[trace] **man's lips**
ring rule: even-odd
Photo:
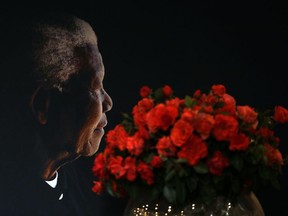
[[[107,124],[108,123],[105,114],[101,119],[96,128],[96,129],[100,129],[104,128]]]
[[[104,128],[107,124],[109,122],[105,121],[101,122],[103,121],[99,122],[99,124],[98,124],[96,129]]]

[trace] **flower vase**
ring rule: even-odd
[[[207,205],[198,201],[190,201],[180,206],[174,205],[169,203],[163,198],[156,200],[149,200],[144,197],[137,199],[130,200],[127,205],[124,212],[124,216],[265,216],[264,212],[261,205],[253,192],[242,194],[233,201],[223,197],[218,197],[214,202],[209,205]]]

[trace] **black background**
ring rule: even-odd
[[[96,1],[69,2],[67,11],[76,15],[90,23],[98,36],[99,48],[102,54],[106,73],[104,83],[106,90],[112,98],[114,103],[113,109],[107,114],[109,122],[106,131],[112,128],[121,121],[121,112],[130,112],[132,108],[139,98],[139,88],[143,85],[148,85],[155,88],[168,84],[174,89],[175,94],[181,97],[193,93],[197,88],[207,92],[212,84],[225,84],[228,93],[234,97],[239,105],[248,105],[261,109],[271,108],[275,105],[282,105],[288,107],[287,52],[288,21],[287,8],[283,1],[211,1],[205,1],[180,0],[176,1],[139,1],[129,2],[117,1],[113,2],[109,1],[100,3]],[[99,197],[89,191],[93,178],[91,172],[92,158],[79,159],[76,163],[81,169],[87,190],[87,194],[92,196],[91,205],[95,207],[95,215],[120,215],[125,203],[121,200],[115,199],[105,195]],[[288,215],[287,205],[288,183],[287,168],[281,178],[282,191],[276,191],[267,187],[257,194],[267,216]],[[288,146],[287,127],[280,131],[281,137],[281,147],[283,153],[287,152]],[[101,149],[106,145],[103,140]]]

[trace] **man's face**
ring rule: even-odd
[[[112,107],[112,101],[110,97],[103,88],[104,68],[101,56],[96,45],[79,49],[79,53],[81,64],[80,72],[74,75],[69,82],[64,88],[64,92],[51,101],[51,106],[52,108],[50,125],[49,125],[49,115],[47,126],[50,126],[50,134],[47,138],[51,140],[49,144],[52,153],[57,155],[60,153],[65,157],[69,156],[76,157],[80,155],[87,156],[91,156],[98,150],[100,142],[104,134],[104,128],[107,123],[106,115],[105,112],[109,111]]]

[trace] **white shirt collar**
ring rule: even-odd
[[[45,181],[47,180],[44,181],[51,186],[53,188],[55,188],[57,184],[58,180],[58,173],[56,170],[56,175],[54,179],[50,180]]]

